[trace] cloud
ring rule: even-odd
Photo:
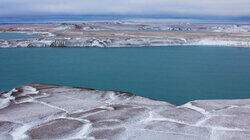
[[[72,14],[126,14],[149,15],[166,15],[189,16],[249,16],[250,14],[250,0],[0,0],[0,16],[25,15],[39,15]]]

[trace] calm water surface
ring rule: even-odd
[[[201,99],[227,99],[250,98],[250,49],[244,48],[214,47],[209,47],[202,46],[198,47],[155,47],[133,48],[27,48],[5,49],[0,49],[0,90],[9,90],[15,87],[33,82],[73,86],[77,86],[105,90],[115,90],[129,92],[138,95],[171,102],[180,105],[192,100]]]
[[[249,24],[250,19],[248,18],[250,17],[238,17],[233,18],[225,17],[218,18],[218,17],[214,18],[208,17],[210,18],[189,17],[184,16],[186,17],[177,16],[177,17],[166,15],[114,15],[61,15],[51,16],[46,15],[42,16],[13,16],[1,17],[0,20],[0,24],[6,24],[27,23],[31,24],[36,23],[59,23],[64,22],[85,21],[107,21],[124,20],[135,21],[152,22],[173,23],[205,23],[236,24]]]
[[[31,38],[40,37],[37,35],[29,35],[25,33],[0,33],[0,39],[12,39],[27,38]]]

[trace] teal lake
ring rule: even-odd
[[[31,38],[40,37],[37,35],[29,35],[25,33],[0,33],[0,39],[12,39],[27,38]]]
[[[237,99],[250,98],[250,49],[246,48],[219,47],[205,46],[191,46],[189,47],[153,47],[131,48],[28,48],[0,49],[0,91],[8,91],[15,87],[34,82],[41,83],[90,88],[104,90],[113,90],[129,92],[137,95],[165,101],[180,105],[192,100],[203,99]]]

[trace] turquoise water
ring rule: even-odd
[[[27,38],[31,38],[40,37],[37,35],[28,35],[25,33],[0,33],[0,39],[12,39]]]
[[[0,24],[12,24],[27,23],[31,24],[36,23],[49,23],[62,22],[83,21],[101,21],[106,20],[104,21],[123,20],[142,20],[145,22],[152,22],[183,23],[188,23],[186,22],[193,23],[213,23],[234,24],[249,24],[250,18],[248,17],[213,17],[215,18],[209,17],[205,18],[197,17],[177,16],[169,15],[60,15],[50,16],[46,15],[42,16],[14,16],[0,17]]]
[[[115,90],[129,92],[142,96],[149,97],[155,99],[167,101],[180,105],[192,100],[201,99],[227,99],[250,98],[250,49],[244,48],[216,47],[208,47],[203,46],[199,47],[154,47],[132,48],[27,48],[5,49],[0,49],[0,62],[1,66],[0,73],[0,90],[9,90],[12,88],[33,82],[84,87],[105,90]]]

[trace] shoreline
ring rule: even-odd
[[[179,105],[172,103],[169,101],[162,100],[156,99],[154,99],[150,97],[148,97],[137,95],[134,93],[126,92],[117,90],[107,89],[108,90],[102,89],[97,89],[84,87],[74,86],[65,86],[57,84],[53,84],[37,83],[32,83],[28,84],[14,88],[13,88],[9,91],[4,91],[6,90],[0,91],[0,97],[4,94],[9,92],[14,91],[23,87],[32,85],[39,86],[46,86],[59,87],[63,87],[75,89],[79,89],[91,91],[108,92],[113,92],[119,94],[125,94],[130,97],[132,96],[136,96],[141,98],[145,98],[153,101],[160,102],[164,102],[173,105],[177,107],[186,106],[184,105],[191,103],[189,102],[204,101],[225,101],[242,100],[250,100],[250,98],[243,98],[227,99],[198,99],[189,101],[183,104]]]
[[[107,22],[94,22],[49,24],[12,24],[0,25],[0,32],[5,33],[25,33],[29,35],[39,35],[42,37],[35,38],[13,39],[0,39],[0,48],[19,47],[69,47],[73,46],[78,47],[127,47],[156,46],[176,46],[197,45],[241,47],[250,47],[250,25],[236,25],[230,24],[226,25],[222,24],[208,24],[174,23],[149,23],[135,22],[113,21]]]

